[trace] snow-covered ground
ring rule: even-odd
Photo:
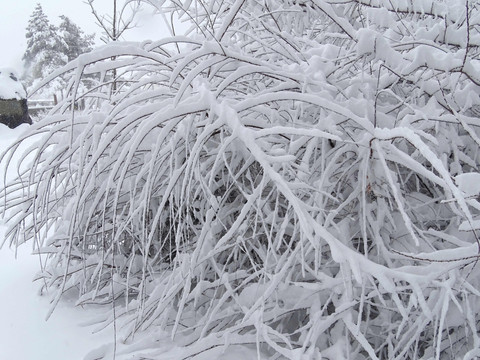
[[[29,245],[21,246],[16,253],[6,245],[0,250],[0,359],[17,360],[73,360],[82,359],[92,349],[100,346],[113,340],[112,331],[108,329],[100,333],[94,333],[95,326],[85,324],[91,323],[102,309],[86,309],[76,308],[65,300],[61,302],[47,322],[46,318],[50,305],[49,295],[39,296],[39,289],[41,284],[32,282],[33,277],[39,270],[39,258],[33,254]],[[18,137],[27,125],[23,125],[13,131],[0,123],[0,151],[2,151]],[[0,226],[0,242],[3,241],[5,226]],[[3,186],[4,163],[2,164],[0,178]],[[9,171],[7,178],[14,175]]]
[[[70,360],[82,359],[93,348],[110,341],[108,333],[93,334],[94,326],[85,326],[89,319],[94,319],[98,310],[88,310],[76,308],[62,301],[47,322],[45,318],[50,306],[48,296],[39,296],[38,292],[39,284],[33,283],[32,278],[38,270],[38,259],[31,255],[28,246],[19,249],[16,260],[14,251],[4,247],[0,252],[0,358],[15,360]]]

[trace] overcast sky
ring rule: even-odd
[[[45,13],[53,24],[58,25],[60,21],[58,17],[63,14],[68,17],[75,23],[80,26],[85,33],[97,33],[96,40],[98,44],[101,44],[100,37],[101,29],[95,24],[95,19],[91,13],[90,7],[82,0],[0,0],[0,67],[13,67],[20,73],[22,69],[21,59],[26,49],[26,43],[25,32],[30,16],[34,10],[37,3],[40,3]],[[150,39],[154,40],[165,36],[165,30],[162,29],[160,16],[153,16],[153,9],[146,8],[140,15],[138,22],[138,27],[125,34],[125,40],[143,40]],[[93,0],[99,13],[104,14],[111,13],[113,9],[113,0]],[[118,2],[123,4],[122,0]]]

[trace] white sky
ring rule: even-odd
[[[21,73],[22,69],[21,59],[26,49],[25,31],[30,17],[37,3],[41,4],[44,11],[52,24],[58,25],[60,21],[58,17],[63,14],[68,17],[76,24],[80,26],[85,33],[97,33],[96,40],[97,44],[101,45],[100,36],[101,30],[95,23],[95,19],[91,12],[90,7],[82,0],[0,0],[0,67],[11,67]],[[138,26],[125,34],[125,40],[135,40],[158,39],[167,35],[163,29],[161,16],[153,16],[153,9],[146,7],[138,18]],[[111,13],[113,9],[113,0],[93,0],[99,14]],[[124,1],[119,0],[118,4]]]

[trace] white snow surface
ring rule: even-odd
[[[19,80],[18,81],[19,77],[15,69],[10,68],[0,68],[0,99],[25,99],[27,95],[25,89],[22,84]]]
[[[460,174],[455,177],[455,181],[460,190],[464,192],[466,196],[475,196],[480,194],[480,173],[463,173],[465,174]]]
[[[81,360],[93,348],[112,341],[113,337],[112,331],[108,329],[100,333],[93,333],[94,327],[83,325],[92,321],[106,310],[101,308],[76,308],[66,299],[60,304],[47,322],[45,318],[50,307],[50,298],[47,294],[39,296],[40,283],[31,282],[39,269],[39,257],[32,254],[32,248],[29,244],[19,247],[17,252],[6,244],[0,250],[0,359],[23,360]],[[23,125],[13,130],[8,129],[5,125],[0,124],[0,149],[1,153],[10,144],[25,130],[28,125]],[[0,224],[0,244],[4,238],[5,224]],[[0,164],[1,174],[0,178],[3,186],[3,174],[6,166]],[[9,171],[7,178],[13,177],[13,172]]]
[[[35,360],[50,360],[83,359],[90,349],[111,341],[108,331],[97,334],[93,334],[93,327],[84,325],[88,319],[93,320],[100,309],[85,310],[77,308],[65,301],[61,303],[47,322],[45,318],[50,305],[48,296],[39,296],[38,292],[39,284],[32,282],[32,278],[38,270],[38,258],[31,255],[31,249],[27,246],[20,249],[15,260],[15,253],[11,249],[3,248],[0,252],[0,262],[2,270],[0,274],[0,329],[0,359]]]

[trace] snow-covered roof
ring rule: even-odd
[[[0,99],[26,99],[26,92],[23,86],[19,80],[18,75],[14,69],[8,68],[0,68]]]

